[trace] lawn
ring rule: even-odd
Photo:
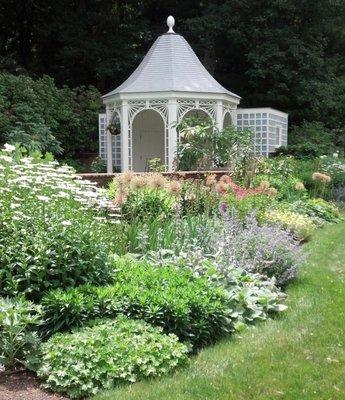
[[[317,232],[312,241],[305,246],[309,256],[296,282],[288,287],[287,294],[287,303],[289,308],[283,316],[257,326],[243,333],[200,352],[191,362],[189,367],[169,377],[121,387],[97,396],[93,400],[125,400],[148,399],[152,400],[203,399],[237,399],[296,399],[300,400],[319,399],[343,399],[345,390],[344,378],[345,354],[344,348],[345,316],[345,292],[344,288],[345,266],[345,222],[335,225],[331,225]]]

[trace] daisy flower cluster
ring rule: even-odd
[[[32,157],[23,157],[19,159],[14,156],[15,147],[6,143],[0,154],[0,184],[4,191],[13,193],[22,194],[22,196],[30,195],[30,197],[34,197],[41,202],[59,202],[70,199],[79,203],[82,209],[87,209],[92,208],[101,211],[114,209],[114,205],[106,196],[106,189],[98,188],[94,182],[82,179],[76,175],[72,167],[65,165],[61,165],[56,161],[38,162]]]

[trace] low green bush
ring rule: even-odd
[[[0,365],[4,365],[8,369],[13,369],[21,365],[34,370],[38,362],[38,352],[40,341],[37,334],[37,328],[41,321],[41,307],[34,304],[22,298],[13,299],[3,298],[0,297]]]
[[[275,202],[275,198],[264,193],[255,194],[246,196],[242,198],[237,198],[234,194],[230,192],[226,198],[226,204],[228,205],[228,209],[235,209],[237,214],[241,219],[245,219],[248,214],[254,213],[259,221],[263,220],[263,215],[267,209],[271,207]]]
[[[157,268],[146,262],[135,262],[131,260],[122,260],[117,262],[118,270],[115,275],[115,284],[111,286],[101,287],[86,285],[64,291],[60,290],[52,291],[42,298],[45,320],[44,333],[48,335],[60,330],[67,330],[74,326],[80,326],[90,319],[98,317],[113,317],[120,313],[134,318],[143,319],[148,322],[162,327],[166,333],[174,333],[183,341],[187,341],[197,348],[216,341],[231,329],[231,320],[228,319],[230,304],[227,294],[222,287],[213,286],[206,277],[194,278],[192,271],[166,266]]]
[[[199,215],[203,214],[206,217],[213,214],[216,214],[218,210],[220,197],[216,190],[207,185],[201,180],[194,179],[196,180],[190,181],[187,180],[183,182],[181,189],[180,206],[181,207],[180,212],[182,216]]]
[[[295,152],[296,156],[301,157],[306,157],[310,156],[312,158],[316,156],[327,154],[331,151],[332,145],[332,134],[330,130],[326,128],[322,122],[309,122],[305,121],[299,126],[292,126],[289,136],[289,143],[288,150],[291,144]]]
[[[141,379],[164,375],[187,361],[187,346],[178,342],[177,336],[162,334],[160,329],[151,326],[141,321],[136,321],[120,317],[115,320],[104,321],[93,326],[84,328],[71,334],[56,334],[48,341],[42,345],[42,362],[37,374],[44,382],[42,387],[67,395],[71,398],[77,398],[94,395],[100,390],[109,389],[116,385],[128,382],[134,382]]]

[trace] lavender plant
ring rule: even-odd
[[[302,259],[302,254],[301,249],[297,241],[291,232],[276,225],[259,225],[254,214],[249,214],[242,222],[233,211],[231,214],[223,214],[224,224],[220,227],[220,231],[216,232],[209,242],[209,249],[217,248],[217,254],[224,269],[223,273],[226,274],[229,265],[246,271],[260,274],[269,277],[274,277],[278,286],[284,286],[296,276],[297,268]]]

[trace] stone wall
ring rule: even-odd
[[[222,175],[226,174],[226,171],[222,171],[216,170],[218,171],[189,171],[169,172],[165,172],[161,174],[174,179],[204,179],[211,174],[215,174],[218,180]],[[120,173],[114,173],[110,174],[106,173],[82,173],[78,174],[82,179],[86,179],[96,183],[100,186],[103,187],[107,186],[110,181],[115,177],[120,175]],[[147,173],[134,173],[136,175],[145,174]]]

